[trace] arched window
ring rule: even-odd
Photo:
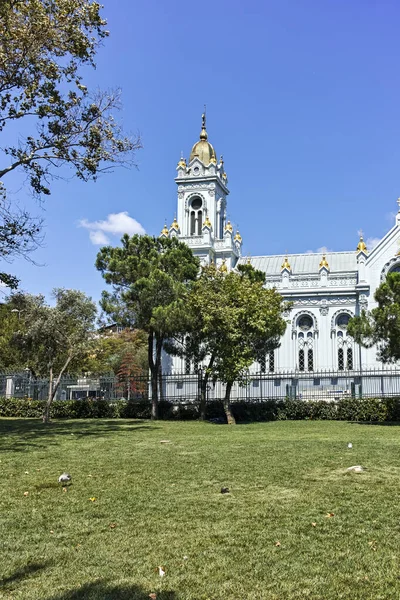
[[[347,329],[349,321],[352,316],[349,312],[344,313],[339,313],[335,318],[333,323],[336,340],[337,366],[338,370],[354,370],[353,351],[353,340],[347,333]]]
[[[297,344],[297,357],[298,369],[301,371],[313,371],[315,367],[315,349],[314,351],[316,329],[315,324],[315,320],[310,312],[309,314],[300,314],[294,322],[294,326],[293,330]]]
[[[275,354],[274,350],[271,350],[269,353],[269,372],[272,373],[275,371]]]
[[[190,202],[190,226],[189,230],[191,235],[201,235],[202,231],[203,211],[202,212],[203,203],[202,199],[196,195]]]
[[[305,370],[304,353],[304,349],[302,348],[300,348],[299,353],[299,369],[300,371],[304,371]]]

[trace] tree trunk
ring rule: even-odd
[[[200,398],[200,420],[206,420],[207,391],[209,375],[215,360],[215,356],[212,355],[209,362],[207,367],[203,373],[201,378],[200,385],[200,389],[201,393]],[[200,370],[199,377],[202,372]]]
[[[53,385],[53,367],[50,368],[49,387],[48,399],[45,406],[43,414],[43,422],[47,424],[50,420],[50,409],[58,388],[61,380],[61,378],[69,364],[72,358],[72,354],[70,354],[67,359],[62,368],[58,376],[54,386]]]
[[[151,402],[152,400],[151,417],[153,419],[158,419],[158,371],[155,364],[153,355],[154,335],[153,331],[151,331],[148,336],[148,360],[150,372]]]
[[[158,379],[159,395],[160,401],[162,401],[166,398],[164,398],[163,379],[162,369],[161,360],[160,362],[158,374]]]
[[[234,417],[231,411],[230,404],[230,398],[231,390],[233,386],[233,382],[231,381],[227,383],[226,388],[225,399],[224,397],[223,405],[228,425],[235,424],[236,424],[236,422]]]

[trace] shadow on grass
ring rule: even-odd
[[[366,426],[364,425],[387,426],[395,426],[399,427],[400,425],[400,421],[348,421],[348,423],[355,425],[361,425]]]
[[[0,418],[0,446],[1,450],[24,451],[31,447],[38,448],[45,448],[52,444],[58,444],[61,437],[66,436],[73,436],[77,439],[90,436],[96,437],[118,432],[129,434],[142,433],[158,429],[156,425],[139,421],[123,421],[95,419],[87,420],[76,420],[72,421],[66,420],[55,421],[45,424],[37,419]]]
[[[169,591],[154,592],[150,589],[146,590],[136,585],[123,584],[121,585],[113,585],[104,580],[97,582],[86,584],[79,588],[62,593],[58,595],[53,595],[45,600],[138,600],[149,600],[149,595],[155,593],[156,600],[179,600],[175,592]]]
[[[45,562],[33,562],[19,568],[13,573],[7,577],[0,579],[0,589],[10,584],[18,582],[43,569],[47,567],[52,562],[47,561]]]

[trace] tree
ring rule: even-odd
[[[120,372],[121,366],[124,362],[126,366],[130,361],[135,368],[135,372],[140,376],[147,376],[148,372],[147,345],[147,336],[144,331],[136,329],[134,330],[126,329],[118,333],[114,332],[100,331],[94,338],[92,348],[80,366],[81,371],[96,374],[112,373],[116,374]]]
[[[64,167],[70,167],[76,176],[84,181],[95,180],[99,173],[107,171],[114,165],[132,165],[135,150],[141,147],[140,137],[126,137],[112,115],[120,108],[120,91],[89,91],[82,81],[82,67],[95,65],[94,59],[99,46],[108,35],[106,24],[100,13],[101,5],[93,0],[0,0],[0,133],[10,131],[11,137],[18,121],[18,136],[14,144],[6,141],[0,150],[0,181],[19,171],[26,175],[28,188],[37,197],[50,194],[50,180],[64,174]],[[0,182],[0,258],[11,260],[14,255],[27,256],[40,242],[40,221],[14,206],[7,195],[4,183]],[[15,277],[0,272],[0,280],[13,288],[18,284]]]
[[[367,348],[378,345],[378,358],[384,363],[394,362],[400,360],[400,273],[393,272],[387,275],[386,279],[376,290],[374,296],[378,306],[369,312],[362,311],[361,315],[350,319],[348,326],[348,334],[353,337],[356,342]]]
[[[18,348],[13,347],[13,341],[16,333],[24,329],[24,319],[21,320],[21,308],[20,295],[16,294],[6,298],[4,303],[0,304],[0,371],[8,370],[19,371],[26,367],[24,360]]]
[[[185,313],[184,300],[184,293],[190,281],[194,280],[198,273],[199,263],[186,244],[179,242],[176,238],[170,239],[136,235],[130,237],[124,234],[121,247],[102,247],[97,256],[96,267],[102,274],[106,283],[113,286],[112,292],[102,292],[101,308],[115,322],[121,325],[135,327],[144,330],[148,337],[148,362],[151,375],[152,409],[152,418],[156,419],[158,415],[158,379],[161,369],[161,355],[164,342],[177,331],[179,315]]]
[[[193,284],[186,302],[186,321],[180,321],[185,330],[181,331],[181,340],[170,341],[168,348],[170,352],[186,357],[198,364],[204,362],[203,371],[201,401],[201,414],[204,419],[205,409],[206,391],[209,379],[219,379],[226,384],[224,407],[228,423],[235,423],[230,408],[230,393],[235,380],[240,384],[245,384],[249,366],[256,360],[260,360],[269,351],[278,347],[287,325],[282,313],[291,308],[274,289],[265,289],[263,285],[265,280],[264,274],[247,264],[243,269],[224,274],[213,266],[203,268],[199,279]]]
[[[50,419],[50,409],[62,377],[68,367],[73,365],[73,361],[81,361],[92,341],[95,329],[94,325],[97,313],[96,304],[82,292],[57,288],[52,292],[56,303],[54,307],[47,305],[42,296],[20,295],[21,312],[25,324],[24,329],[15,335],[14,343],[24,357],[27,365],[35,374],[49,375],[49,390],[48,397],[43,414],[43,421],[47,423]],[[57,372],[57,377],[54,382],[54,377]]]

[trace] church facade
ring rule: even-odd
[[[269,256],[242,257],[242,238],[239,231],[235,231],[227,216],[228,179],[222,156],[218,159],[207,135],[205,116],[203,114],[200,138],[193,146],[188,162],[182,157],[178,163],[176,180],[178,196],[176,216],[170,227],[164,226],[161,236],[178,238],[187,244],[204,266],[213,262],[223,271],[233,269],[237,264],[248,262],[266,274],[266,287],[276,288],[285,300],[293,302],[293,308],[287,316],[287,327],[279,348],[267,355],[263,361],[252,366],[252,373],[313,372],[328,370],[349,372],[383,367],[377,358],[376,348],[366,349],[357,345],[347,332],[347,325],[350,318],[374,307],[374,292],[390,271],[400,271],[400,203],[394,226],[370,252],[361,236],[354,249],[343,252],[312,253]],[[167,368],[170,373],[188,372],[189,367],[182,359],[173,358]]]

